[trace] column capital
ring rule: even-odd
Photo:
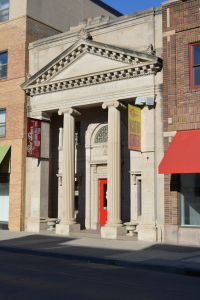
[[[75,116],[75,115],[80,116],[81,114],[81,113],[74,109],[70,107],[67,108],[61,109],[58,111],[59,116],[60,115],[65,114],[69,114]]]
[[[118,101],[112,101],[110,102],[105,102],[102,104],[102,108],[105,109],[110,108],[108,107],[114,106],[115,108],[122,109],[126,109],[127,107]]]

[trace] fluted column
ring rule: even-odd
[[[101,231],[102,237],[107,238],[116,238],[119,232],[118,228],[124,227],[121,220],[121,144],[120,115],[120,109],[126,108],[124,105],[117,101],[109,103],[104,103],[102,107],[104,109],[108,108],[108,174],[108,200],[107,221],[106,225]]]
[[[80,229],[80,225],[76,223],[74,216],[74,210],[75,176],[75,115],[80,115],[79,112],[71,108],[66,108],[68,109],[58,111],[60,115],[64,115],[63,122],[64,120],[64,128],[63,151],[63,156],[62,179],[62,209],[61,222],[56,228],[56,233],[60,233],[67,234],[71,231],[78,230]]]

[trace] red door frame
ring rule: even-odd
[[[100,182],[100,226],[105,225],[107,221],[107,206],[105,210],[104,205],[104,187],[105,183],[107,186],[107,179],[101,179]]]

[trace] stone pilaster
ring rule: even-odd
[[[37,232],[48,228],[46,220],[48,217],[49,188],[49,144],[50,128],[50,124],[48,121],[50,121],[51,114],[44,112],[37,112],[32,114],[28,116],[41,121],[46,121],[41,123],[41,158],[36,158],[26,157],[26,197],[25,220],[25,230],[31,232]]]
[[[126,108],[124,105],[117,101],[113,102],[103,104],[103,109],[108,108],[108,203],[107,218],[107,222],[105,226],[101,228],[101,236],[104,238],[109,238],[115,239],[119,233],[126,232],[126,228],[124,228],[121,219],[121,141],[120,118],[120,108]]]
[[[59,111],[59,114],[64,116],[64,127],[63,150],[63,156],[62,179],[62,208],[61,223],[56,226],[56,233],[61,234],[69,234],[70,231],[80,230],[80,224],[76,224],[74,216],[74,212],[75,180],[75,115],[80,115],[80,113],[75,110],[71,108],[67,108],[67,109]]]

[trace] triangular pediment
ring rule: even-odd
[[[84,53],[84,55],[83,55],[72,64],[65,68],[56,75],[50,79],[51,82],[60,80],[73,78],[87,75],[92,74],[98,72],[102,72],[112,70],[118,68],[127,67],[127,64],[123,62],[117,61],[92,54],[88,53]]]
[[[126,48],[122,48],[115,46],[87,40],[81,39],[70,47],[25,82],[21,87],[29,94],[35,94],[49,92],[58,90],[78,87],[118,79],[122,79],[147,75],[158,72],[162,67],[162,60],[154,55]]]

